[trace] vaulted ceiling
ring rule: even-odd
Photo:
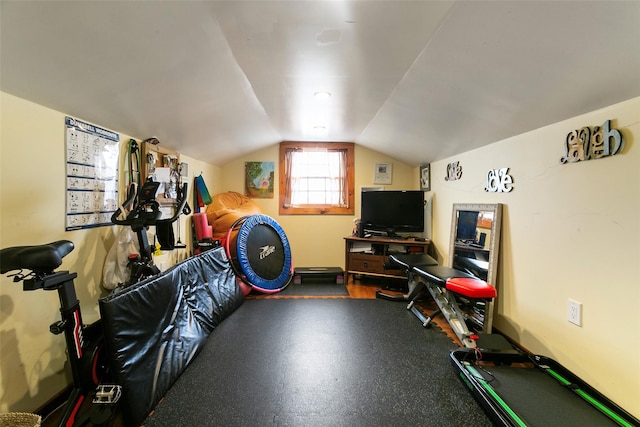
[[[634,1],[89,1],[4,1],[0,2],[1,28],[0,87],[3,91],[136,138],[157,137],[164,146],[216,165],[282,141],[352,141],[412,165],[434,161],[640,95],[640,2]],[[317,99],[315,92],[329,91],[329,98]]]

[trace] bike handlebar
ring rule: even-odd
[[[160,218],[159,204],[153,197],[143,203],[138,203],[127,215],[125,219],[119,219],[119,216],[123,213],[123,209],[131,205],[139,194],[134,183],[130,186],[126,201],[111,215],[111,222],[118,225],[137,226],[145,227],[153,225],[171,223],[175,222],[181,213],[189,214],[190,210],[186,207],[187,199],[187,185],[185,182],[177,193],[183,196],[178,199],[178,205],[173,216],[165,219]],[[140,193],[144,192],[144,187],[141,187]],[[149,206],[152,211],[146,211]]]
[[[133,204],[135,200],[138,190],[137,184],[136,183],[132,183],[129,188],[129,193],[127,196],[127,198],[121,207],[126,208]]]

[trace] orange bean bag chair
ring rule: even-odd
[[[206,213],[209,225],[212,226],[213,234],[213,238],[223,239],[235,221],[242,217],[262,213],[260,207],[251,199],[239,193],[230,191],[224,193],[220,193],[213,196],[212,203],[207,206]]]

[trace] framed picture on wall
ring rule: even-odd
[[[251,198],[274,198],[274,162],[245,162],[245,195]]]
[[[428,165],[422,165],[420,168],[420,189],[424,191],[430,191],[430,164],[426,164]]]
[[[392,184],[392,163],[376,163],[374,170],[374,184]]]

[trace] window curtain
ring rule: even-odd
[[[303,151],[300,149],[286,149],[284,158],[285,164],[285,171],[286,175],[285,186],[285,191],[284,200],[283,204],[285,208],[291,207],[291,202],[293,193],[294,179],[292,175],[294,159],[294,153],[296,152]]]
[[[339,163],[339,174],[338,178],[339,192],[340,197],[338,206],[343,207],[348,207],[348,185],[347,174],[348,156],[346,150],[337,150],[340,156]]]

